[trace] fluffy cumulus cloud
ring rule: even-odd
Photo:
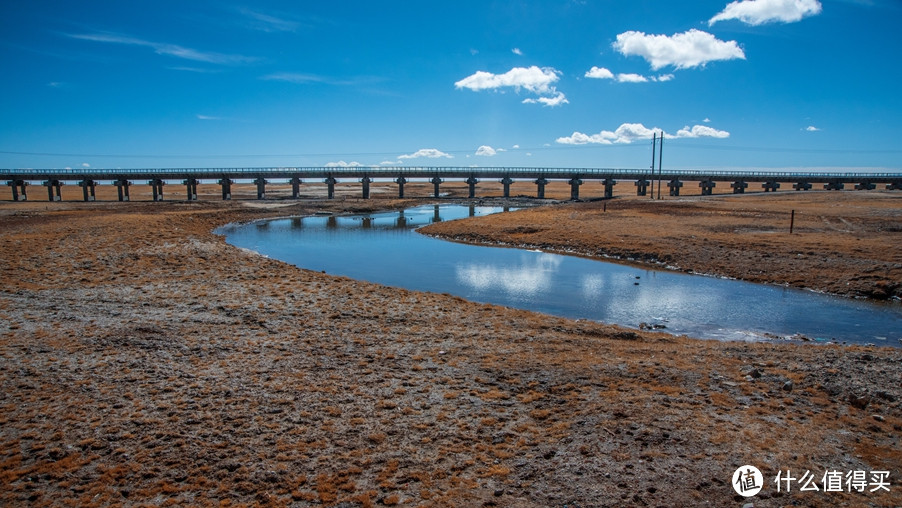
[[[603,130],[596,134],[587,134],[576,131],[570,136],[557,138],[556,142],[562,144],[580,145],[587,144],[628,144],[640,140],[652,139],[654,134],[664,132],[657,127],[649,128],[640,123],[623,123],[616,130],[612,131]],[[729,136],[728,132],[701,125],[696,125],[692,127],[686,126],[675,134],[664,133],[665,137],[670,139],[679,138],[695,138],[702,137],[725,138]]]
[[[639,56],[645,58],[654,70],[667,66],[683,69],[703,66],[709,62],[720,60],[745,59],[745,54],[736,41],[721,41],[709,33],[695,29],[669,36],[663,35],[650,35],[637,31],[630,31],[619,34],[612,46],[624,56]]]
[[[633,73],[621,73],[615,74],[608,69],[593,66],[590,70],[585,73],[585,77],[597,79],[608,79],[615,80],[622,83],[662,82],[670,81],[674,78],[674,74],[664,74],[656,76],[645,76]]]
[[[600,68],[594,65],[590,70],[585,73],[585,77],[599,79],[613,79],[615,76],[609,69],[605,68]]]
[[[402,159],[430,158],[453,158],[453,156],[436,149],[432,148],[427,148],[425,149],[421,149],[411,154],[401,155],[397,158]]]
[[[540,68],[536,66],[516,67],[503,74],[496,74],[483,71],[479,71],[455,83],[455,87],[459,89],[468,89],[473,91],[492,90],[511,88],[518,92],[522,90],[541,96],[535,99],[525,99],[523,103],[539,103],[550,106],[556,106],[568,102],[562,92],[557,91],[553,85],[560,79],[560,72],[552,68]]]
[[[492,146],[482,145],[476,150],[475,155],[480,156],[492,156],[496,155],[498,151],[491,147]]]
[[[805,130],[809,132],[813,132],[820,131],[821,129],[817,127],[813,126],[808,126]]]
[[[719,21],[737,19],[752,26],[775,22],[791,23],[799,21],[803,18],[819,14],[822,10],[822,6],[818,0],[743,0],[730,2],[724,10],[713,17],[708,22],[709,26]]]
[[[347,162],[342,160],[335,162],[330,162],[325,165],[325,167],[345,168],[360,167],[364,166],[364,165],[356,161]]]

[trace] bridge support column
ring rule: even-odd
[[[876,184],[869,182],[861,182],[863,183],[856,184],[854,188],[856,189],[854,190],[872,190],[876,188]]]
[[[404,198],[404,186],[406,182],[407,184],[407,180],[404,176],[399,176],[395,181],[398,185],[398,197],[400,198]]]
[[[222,177],[218,182],[221,187],[222,200],[231,200],[231,187],[234,182],[230,178],[226,177]]]
[[[183,181],[183,183],[186,187],[187,201],[193,201],[197,200],[197,190],[198,180],[192,177],[190,177]]]
[[[807,182],[800,181],[793,184],[793,189],[797,191],[802,191],[809,190],[812,188],[812,184],[811,184]]]
[[[13,201],[27,201],[26,186],[29,184],[23,180],[13,180],[7,182],[7,185],[11,187]]]
[[[440,194],[440,184],[442,183],[442,179],[438,176],[436,176],[431,179],[431,183],[433,184],[434,188],[434,198],[438,198]]]
[[[764,183],[763,182],[762,186],[765,192],[775,192],[779,189],[780,185],[780,183],[776,181],[768,181]]]
[[[648,180],[640,179],[635,182],[637,192],[636,196],[647,196],[648,187],[650,183]]]
[[[902,182],[894,182],[886,185],[886,190],[902,190]]]
[[[843,190],[844,188],[844,183],[837,181],[834,181],[824,184],[824,189],[827,190]]]
[[[470,198],[475,198],[475,187],[478,182],[475,175],[471,175],[466,181],[469,187],[468,196]]]
[[[163,189],[164,183],[162,179],[156,178],[147,182],[152,188],[153,201],[163,201]]]
[[[545,186],[549,183],[547,179],[541,177],[534,181],[537,186],[537,199],[545,199]]]
[[[613,186],[616,185],[616,181],[613,179],[607,178],[602,181],[604,188],[604,198],[609,199],[613,198]]]
[[[300,184],[303,183],[299,177],[293,177],[290,181],[292,188],[292,199],[299,199]]]
[[[78,184],[83,190],[83,198],[85,202],[95,201],[96,197],[95,192],[96,182],[90,179],[86,179],[79,182]]]
[[[254,181],[257,187],[257,200],[265,200],[265,187],[268,182],[262,177],[257,177]]]
[[[701,195],[713,195],[713,189],[716,185],[716,181],[708,180],[698,182],[701,189]]]
[[[334,199],[334,188],[337,181],[334,177],[328,176],[324,181],[327,185],[327,199]]]
[[[748,183],[740,180],[735,182],[731,183],[731,186],[733,190],[733,194],[744,194],[745,190],[748,186]]]
[[[510,198],[510,186],[514,181],[507,175],[499,182],[503,184],[503,198]]]
[[[114,182],[114,184],[117,188],[118,200],[121,202],[130,200],[129,192],[129,188],[132,183],[125,179],[119,179]]]
[[[579,200],[579,187],[583,182],[580,178],[574,177],[569,180],[569,183],[571,187],[571,200]]]
[[[362,184],[362,199],[370,199],[370,184],[372,180],[368,176],[364,176],[360,181]]]
[[[669,192],[669,196],[680,196],[680,189],[684,183],[677,179],[674,179],[668,182]]]
[[[61,187],[62,183],[58,180],[54,179],[43,182],[43,185],[47,187],[48,191],[48,200],[52,202],[55,201],[61,201]]]

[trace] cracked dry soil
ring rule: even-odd
[[[310,202],[272,209],[233,203],[0,203],[0,274],[0,505],[88,505],[459,506],[743,506],[729,483],[735,468],[755,464],[769,481],[778,470],[889,470],[890,493],[779,493],[770,485],[751,501],[756,507],[795,505],[889,506],[902,504],[900,349],[777,343],[723,343],[652,333],[468,302],[452,296],[414,292],[303,270],[229,246],[211,231],[223,224],[269,216],[360,209],[362,204],[339,200],[332,203]],[[403,204],[385,200],[366,205],[381,208]],[[535,215],[566,208],[526,210]]]

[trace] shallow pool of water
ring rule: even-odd
[[[787,288],[651,269],[528,250],[466,245],[427,237],[416,232],[415,228],[436,221],[501,212],[502,208],[429,205],[396,212],[341,216],[278,219],[220,228],[229,243],[308,269],[410,289],[454,294],[473,301],[499,304],[573,318],[597,320],[637,328],[642,323],[666,327],[663,331],[705,338],[751,340],[773,335],[785,337],[799,334],[812,339],[899,346],[902,335],[902,306],[898,302],[885,304],[848,299]]]

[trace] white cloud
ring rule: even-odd
[[[81,166],[85,168],[89,168],[92,166],[88,163],[82,163]]]
[[[669,36],[663,35],[648,35],[642,32],[630,31],[619,34],[612,46],[624,56],[640,56],[646,59],[654,70],[667,66],[683,69],[703,66],[709,62],[718,60],[745,59],[745,54],[735,41],[721,41],[709,33],[695,29]]]
[[[523,55],[522,51],[518,48],[512,48],[512,53],[517,54],[515,55],[522,56]]]
[[[650,82],[648,81],[659,82],[664,82],[672,80],[675,76],[672,74],[664,74],[656,76],[645,76],[633,73],[623,73],[615,74],[606,68],[601,68],[594,66],[585,73],[585,77],[600,79],[612,79],[622,83],[626,82],[633,83]]]
[[[107,33],[96,33],[94,34],[67,34],[70,38],[100,42],[148,47],[154,50],[157,54],[170,56],[195,61],[217,64],[237,65],[253,63],[259,60],[259,58],[202,51],[173,44],[153,42],[127,36]]]
[[[643,82],[647,82],[648,78],[638,74],[628,73],[622,73],[617,75],[617,82],[629,82],[634,83]]]
[[[495,74],[483,71],[479,71],[455,83],[455,87],[459,89],[465,88],[476,91],[496,89],[511,88],[518,92],[523,89],[534,94],[544,96],[537,99],[528,99],[522,102],[527,103],[541,103],[548,106],[556,106],[568,102],[563,93],[557,91],[553,84],[559,80],[560,71],[552,68],[540,68],[536,66],[527,67],[516,67],[503,74]]]
[[[695,138],[702,137],[725,138],[729,137],[729,132],[715,129],[707,126],[700,125],[696,125],[692,127],[686,126],[682,129],[678,131],[675,137],[678,138]]]
[[[518,149],[521,147],[517,144],[516,144],[512,146],[512,149]]]
[[[702,121],[705,123],[709,123],[711,122],[710,118],[707,118],[707,117]]]
[[[517,90],[521,88],[537,94],[546,94],[553,90],[552,84],[558,81],[560,72],[552,68],[540,68],[536,66],[526,67],[516,67],[503,74],[495,74],[483,71],[479,71],[455,83],[456,88],[467,88],[474,91],[511,87]]]
[[[600,68],[594,65],[590,70],[585,73],[585,77],[599,79],[613,79],[614,75],[611,71],[606,68]]]
[[[482,145],[476,150],[475,155],[480,156],[493,156],[497,154],[497,151],[491,147],[486,145]]]
[[[560,92],[556,92],[554,96],[548,97],[540,97],[536,99],[528,98],[523,100],[522,103],[540,103],[546,106],[554,107],[563,104],[569,103],[564,94]]]
[[[822,130],[821,129],[814,126],[808,126],[805,130],[810,132],[814,132]]]
[[[580,145],[585,144],[628,144],[638,140],[652,139],[654,134],[663,132],[659,127],[648,128],[640,123],[623,123],[614,131],[603,130],[599,133],[590,135],[576,131],[570,136],[557,138],[556,142],[562,144]],[[725,138],[729,136],[729,132],[717,130],[706,126],[696,125],[691,128],[687,126],[679,130],[676,135],[664,133],[665,137],[672,139],[677,138],[695,138],[702,137]]]
[[[325,164],[325,167],[352,168],[350,167],[361,167],[365,165],[355,161],[349,162],[343,161],[345,160],[341,160],[336,162],[330,162]]]
[[[196,118],[200,120],[221,120],[221,118],[219,117],[206,115],[198,114],[197,113]]]
[[[816,15],[822,11],[822,6],[818,0],[744,0],[730,2],[724,10],[710,19],[708,23],[710,26],[719,21],[737,19],[747,24],[755,26],[773,22],[780,22],[787,23],[799,21],[805,17]]]
[[[445,153],[433,148],[429,148],[425,149],[421,149],[412,154],[401,155],[397,158],[402,159],[412,159],[424,157],[427,158],[453,158],[453,156],[449,154]]]
[[[254,29],[266,32],[294,32],[299,28],[300,24],[295,21],[270,15],[244,8],[239,8],[238,11],[249,18],[249,26]]]

